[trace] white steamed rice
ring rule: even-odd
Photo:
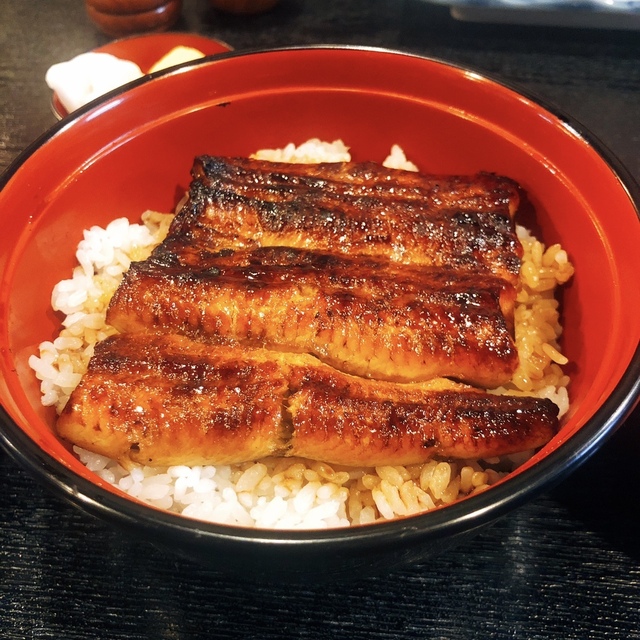
[[[295,458],[272,458],[238,465],[150,467],[125,468],[109,458],[73,447],[80,460],[98,476],[131,496],[151,505],[202,520],[249,527],[270,528],[326,528],[363,524],[424,512],[487,488],[529,457],[529,452],[501,459],[457,461],[433,460],[421,465],[368,468],[338,468],[327,464]],[[104,228],[93,227],[85,231],[76,253],[78,264],[71,277],[56,284],[52,294],[52,308],[65,316],[57,338],[39,345],[39,354],[28,361],[41,383],[42,403],[60,412],[85,371],[95,344],[116,331],[105,323],[106,307],[122,276],[132,261],[144,260],[166,234],[173,215],[148,211],[142,215],[142,224],[130,224],[125,217],[114,220]],[[520,226],[517,233],[525,249],[515,315],[517,344],[521,363],[510,385],[494,392],[546,396],[558,404],[561,416],[568,410],[568,378],[560,368],[567,362],[557,343],[562,331],[554,289],[569,279],[574,271],[565,251],[558,244],[547,248]],[[256,152],[255,158],[289,162],[350,161],[349,149],[340,140],[330,143],[312,139],[300,145]],[[384,162],[385,166],[417,171],[396,144]]]

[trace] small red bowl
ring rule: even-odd
[[[97,53],[108,53],[118,58],[136,63],[143,73],[148,73],[152,66],[175,47],[182,46],[197,49],[207,56],[229,51],[233,48],[218,40],[192,33],[167,32],[128,37],[115,40],[93,50]],[[53,92],[51,105],[55,116],[60,119],[68,115],[68,112],[55,92]]]
[[[583,127],[528,96],[473,71],[439,61],[397,52],[347,47],[322,47],[225,54],[142,79],[67,117],[24,152],[3,176],[0,198],[3,232],[0,237],[0,399],[4,408],[0,441],[9,454],[52,488],[82,508],[184,554],[245,575],[357,574],[363,567],[377,569],[429,556],[485,525],[559,481],[596,450],[631,411],[640,394],[640,232],[638,187],[619,163]],[[26,361],[40,342],[55,335],[61,322],[49,308],[52,286],[69,275],[81,230],[124,215],[136,222],[144,209],[171,210],[188,185],[193,157],[199,154],[247,155],[258,149],[300,142],[312,137],[346,142],[355,160],[382,159],[396,142],[424,172],[469,173],[484,170],[507,175],[521,183],[536,209],[539,229],[546,243],[562,242],[577,270],[563,294],[564,351],[571,361],[571,408],[557,436],[516,472],[485,492],[433,512],[396,521],[333,531],[265,531],[202,523],[148,507],[126,497],[87,470],[53,433],[53,414],[41,406],[37,382]]]

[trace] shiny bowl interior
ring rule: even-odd
[[[232,571],[300,575],[311,571],[345,575],[363,567],[376,569],[427,557],[495,519],[564,477],[598,447],[632,409],[639,395],[640,273],[639,188],[613,156],[579,124],[538,101],[469,69],[400,52],[346,47],[319,47],[223,54],[142,79],[65,118],[25,151],[3,176],[0,202],[4,233],[0,237],[0,398],[3,408],[0,443],[20,463],[59,494],[88,511],[180,553]],[[484,493],[430,513],[388,523],[334,531],[293,532],[253,530],[203,523],[159,511],[131,500],[86,469],[53,433],[54,413],[40,405],[38,383],[26,362],[39,343],[56,335],[60,320],[50,309],[51,287],[70,273],[82,229],[125,215],[135,222],[146,208],[169,212],[189,184],[192,160],[197,154],[247,155],[257,149],[301,142],[312,137],[346,142],[355,160],[383,160],[394,142],[426,173],[471,173],[481,170],[505,174],[522,184],[536,212],[536,230],[547,244],[561,242],[576,267],[576,276],[562,291],[563,350],[569,358],[571,408],[558,435],[518,471]]]

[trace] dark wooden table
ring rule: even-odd
[[[20,640],[35,638],[75,639],[290,638],[388,639],[393,638],[464,639],[640,639],[640,411],[636,411],[603,448],[558,488],[512,513],[470,541],[435,560],[399,571],[344,584],[248,585],[178,559],[92,519],[48,494],[0,451],[0,638]],[[585,124],[640,178],[640,32],[465,24],[450,18],[447,8],[413,0],[285,0],[271,13],[251,18],[236,18],[212,12],[205,0],[186,0],[178,29],[218,37],[238,49],[290,44],[339,43],[375,45],[412,51],[467,64],[539,94]],[[0,169],[5,169],[18,153],[54,122],[44,77],[47,67],[109,41],[87,20],[80,0],[0,1]]]

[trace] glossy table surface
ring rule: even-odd
[[[429,638],[438,639],[495,638],[622,639],[640,638],[640,454],[640,410],[636,410],[606,444],[566,481],[445,555],[386,575],[375,575],[348,583],[292,585],[243,583],[182,560],[93,519],[49,494],[0,450],[0,638],[112,639],[251,638]],[[640,31],[466,23],[451,18],[447,7],[414,0],[282,0],[272,12],[252,17],[234,17],[213,11],[205,0],[185,0],[181,19],[174,30],[204,34],[225,41],[236,49],[319,43],[359,44],[396,48],[466,64],[536,94],[582,122],[621,159],[636,178],[640,179]],[[54,0],[36,3],[0,1],[0,170],[4,170],[23,149],[55,122],[44,77],[47,67],[110,41],[89,22],[80,1]]]

